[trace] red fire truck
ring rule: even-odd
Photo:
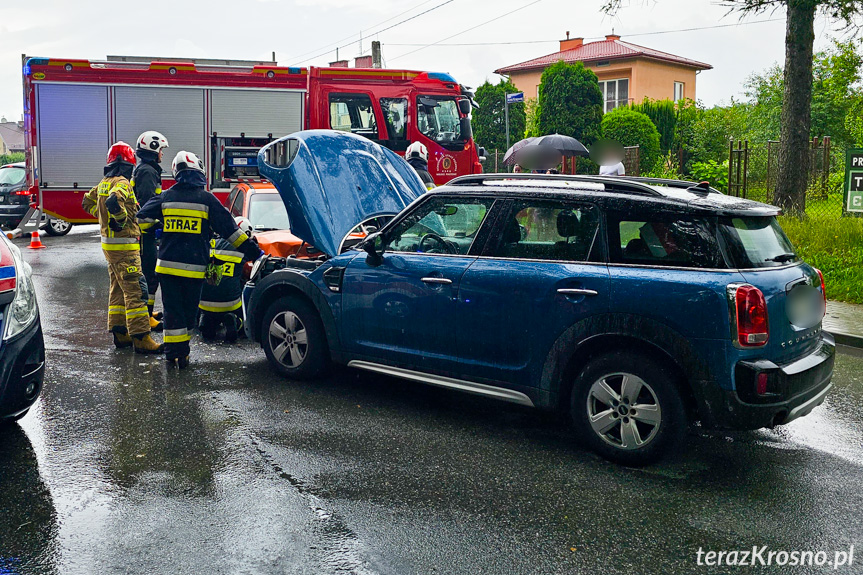
[[[82,197],[100,178],[109,144],[120,139],[131,143],[144,130],[158,130],[167,136],[171,146],[162,163],[165,174],[163,188],[171,185],[170,164],[174,152],[184,149],[200,154],[207,165],[211,190],[222,200],[236,182],[257,180],[256,152],[263,144],[300,129],[328,128],[358,133],[400,153],[413,141],[420,141],[429,149],[429,171],[439,185],[456,176],[480,172],[479,152],[472,138],[469,116],[473,95],[448,74],[393,69],[280,67],[267,62],[153,61],[139,58],[111,57],[105,61],[23,57],[27,176],[35,208],[41,204],[45,215],[72,223],[91,223],[94,219],[80,208]]]

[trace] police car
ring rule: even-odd
[[[31,277],[31,266],[23,260],[20,249],[4,236],[0,234],[0,332],[2,336],[0,343],[0,426],[15,421],[25,416],[38,397],[42,387],[45,363],[45,350],[35,290]]]

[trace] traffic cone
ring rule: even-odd
[[[47,247],[42,244],[40,236],[38,231],[33,231],[31,234],[31,242],[28,248],[35,249],[41,249]]]

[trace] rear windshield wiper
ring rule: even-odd
[[[767,258],[763,261],[770,261],[774,262],[783,263],[794,259],[798,257],[795,253],[784,253],[773,257]]]

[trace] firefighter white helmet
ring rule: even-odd
[[[195,170],[205,174],[205,168],[203,162],[193,153],[185,151],[180,151],[174,158],[172,164],[172,172],[174,177],[176,178],[179,172],[186,170]]]
[[[137,141],[137,149],[142,150],[148,150],[157,153],[163,149],[169,147],[168,142],[164,135],[156,131],[146,131],[140,135]]]
[[[405,154],[405,160],[416,159],[420,159],[427,163],[428,161],[428,151],[425,145],[420,142],[413,142],[407,147]]]
[[[240,216],[235,217],[235,222],[241,232],[245,233],[247,236],[251,237],[254,231],[252,227],[251,223],[247,218]]]

